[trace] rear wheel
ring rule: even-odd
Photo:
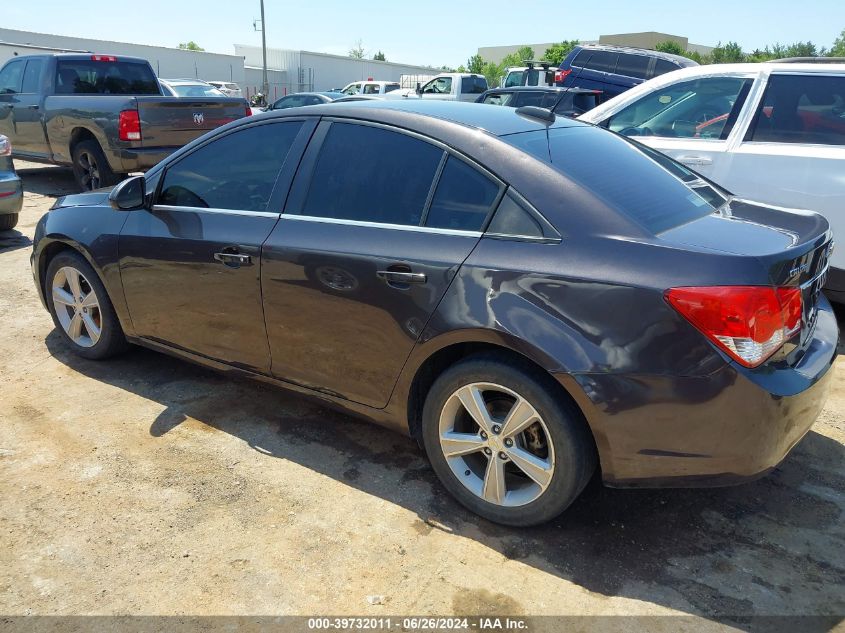
[[[112,171],[98,143],[92,139],[80,142],[74,146],[72,152],[73,170],[76,181],[82,191],[90,191],[104,187],[112,186],[121,181],[122,175]]]
[[[0,216],[0,231],[11,230],[18,224],[19,214],[5,214]]]
[[[125,350],[128,346],[121,327],[105,289],[97,274],[82,256],[75,252],[63,251],[50,261],[46,274],[45,292],[49,310],[56,326],[75,353],[88,359],[103,359]]]
[[[596,467],[595,447],[585,422],[578,411],[555,393],[555,385],[538,372],[501,359],[480,357],[461,362],[444,372],[433,385],[426,399],[423,415],[423,437],[426,450],[435,471],[446,488],[468,509],[494,522],[516,526],[530,526],[550,520],[565,510],[585,487]]]

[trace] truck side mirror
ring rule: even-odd
[[[114,187],[109,195],[109,202],[112,208],[116,210],[129,210],[141,208],[145,205],[145,180],[143,176],[134,176],[123,181]]]

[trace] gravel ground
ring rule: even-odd
[[[517,530],[495,526],[464,511],[442,490],[416,443],[262,384],[227,379],[204,369],[140,348],[105,364],[83,360],[68,354],[36,296],[28,262],[35,223],[57,194],[74,190],[69,171],[20,163],[27,196],[18,230],[0,235],[0,482],[0,614],[265,614],[471,614],[688,615],[694,625],[721,631],[722,615],[734,628],[747,629],[746,615],[815,615],[845,616],[845,356],[840,356],[831,396],[814,428],[777,471],[756,483],[716,490],[615,491],[594,486],[560,519],[539,529]],[[651,629],[677,630],[678,620],[657,620]]]

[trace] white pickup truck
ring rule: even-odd
[[[443,73],[437,75],[424,84],[418,86],[416,90],[403,90],[387,94],[386,98],[415,98],[474,102],[478,96],[488,89],[487,79],[482,75],[467,73]]]

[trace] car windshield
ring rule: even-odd
[[[570,128],[562,127],[541,130],[502,136],[503,140],[547,163],[652,233],[659,233],[712,213],[724,202],[724,198],[698,176],[664,156],[652,151],[645,151],[643,146],[597,128],[585,127]],[[707,188],[701,190],[699,183],[703,183]]]
[[[200,84],[182,84],[180,85],[170,84],[170,88],[180,97],[202,97],[206,96],[213,97],[223,97],[226,95],[210,85]]]

